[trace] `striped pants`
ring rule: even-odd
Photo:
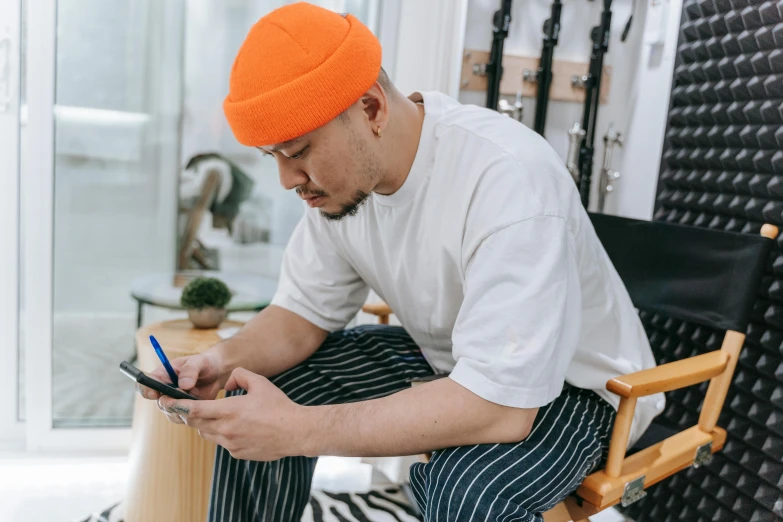
[[[542,521],[541,514],[575,490],[585,476],[602,464],[606,456],[615,413],[612,407],[593,392],[566,386],[560,398],[540,409],[530,434],[524,441],[514,444],[486,444],[443,449],[435,452],[429,464],[417,463],[410,468],[411,487],[425,522],[468,521],[478,520],[495,522]],[[432,375],[432,370],[411,338],[399,327],[369,325],[333,333],[311,358],[270,380],[296,402],[305,405],[337,404],[378,398],[409,388],[409,379]],[[208,518],[209,522],[291,522],[300,520],[308,501],[316,459],[305,457],[292,457],[273,462],[259,462],[234,459],[223,447],[217,448]]]

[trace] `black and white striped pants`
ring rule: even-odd
[[[594,392],[566,386],[561,396],[552,403],[540,409],[530,434],[524,441],[514,444],[487,444],[443,449],[435,452],[430,463],[415,463],[410,470],[411,488],[426,522],[463,521],[477,520],[494,522],[541,521],[541,514],[576,489],[585,476],[602,464],[606,456],[615,414],[613,408]],[[411,338],[399,327],[369,325],[333,333],[311,358],[270,380],[296,402],[305,405],[337,404],[382,397],[408,388],[410,378],[432,375],[432,370]],[[222,447],[217,448],[209,510],[209,522],[291,522],[300,520],[308,501],[316,458],[294,457],[268,463],[235,459]]]

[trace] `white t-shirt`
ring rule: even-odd
[[[419,146],[409,174],[401,188],[391,195],[373,194],[356,215],[332,222],[320,216],[317,209],[308,209],[294,232],[285,253],[278,292],[272,302],[329,331],[341,330],[356,314],[372,289],[389,305],[437,373],[450,373],[450,378],[488,401],[511,407],[528,408],[544,406],[560,395],[564,382],[597,392],[617,409],[620,398],[604,389],[608,379],[655,366],[646,334],[626,290],[597,237],[573,181],[560,158],[542,137],[516,121],[487,109],[464,104],[437,92],[413,93],[411,100],[424,102],[425,115]],[[631,433],[631,443],[638,439],[664,405],[663,394],[639,399]]]

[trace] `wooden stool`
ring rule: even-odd
[[[125,522],[189,522],[206,520],[216,446],[200,437],[197,431],[184,425],[172,424],[158,408],[156,403],[136,396],[134,408],[131,449],[129,459],[129,479],[125,503]],[[137,331],[138,367],[146,373],[155,369],[160,363],[149,341],[149,335],[154,335],[170,360],[202,352],[221,341],[216,329],[204,330],[195,329],[188,320],[177,320],[147,325]],[[219,328],[242,326],[241,322],[225,321]]]

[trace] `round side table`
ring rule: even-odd
[[[251,311],[259,311],[268,306],[275,294],[278,284],[278,278],[252,274],[212,271],[191,271],[149,274],[132,281],[130,295],[137,303],[137,328],[141,327],[143,320],[143,306],[147,305],[176,310],[183,310],[180,301],[183,288],[189,279],[200,276],[219,278],[226,283],[229,288],[234,294],[226,308],[228,312]]]
[[[156,403],[136,396],[133,415],[128,487],[125,499],[125,522],[189,522],[206,520],[216,446],[200,437],[197,431],[184,425],[172,424],[158,409]],[[238,327],[243,324],[236,321],[225,321],[217,329],[201,330],[194,328],[187,319],[151,324],[139,329],[136,334],[138,367],[146,373],[161,365],[149,341],[149,335],[154,335],[170,360],[184,356],[203,352],[220,341],[218,329]]]

